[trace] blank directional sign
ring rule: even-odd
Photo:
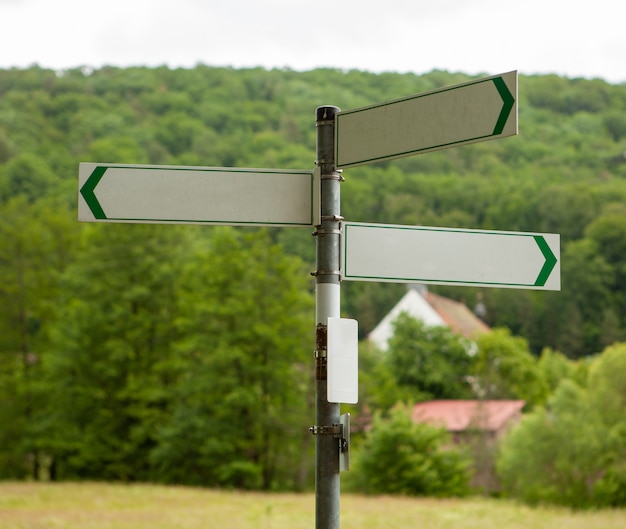
[[[250,169],[133,165],[118,165],[81,163],[79,170],[79,220],[98,222],[172,223],[289,226],[310,226],[319,224],[319,177],[315,171],[297,171],[270,169]]]
[[[517,71],[480,79],[453,86],[361,108],[340,112],[336,115],[335,158],[337,168],[345,168],[472,143],[500,138],[517,134]]]
[[[343,279],[361,281],[408,282],[489,287],[560,290],[560,237],[556,234],[471,230],[357,223],[344,223],[343,250]]]

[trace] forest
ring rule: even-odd
[[[312,169],[315,158],[315,107],[330,104],[349,109],[467,81],[469,75],[440,71],[420,75],[320,69],[311,71],[218,68],[200,65],[189,69],[88,67],[59,71],[37,68],[0,70],[0,478],[153,481],[211,486],[303,490],[311,487],[312,440],[307,428],[313,419],[312,377],[315,241],[308,230],[77,223],[78,162],[298,169]],[[432,286],[439,293],[475,306],[480,299],[486,308],[485,320],[495,330],[469,361],[451,336],[436,337],[404,321],[396,340],[423,344],[421,351],[453,351],[436,363],[424,359],[425,372],[399,368],[401,350],[382,359],[363,342],[360,405],[355,409],[390,414],[397,402],[475,396],[459,379],[491,380],[491,396],[524,398],[536,428],[546,410],[583,405],[593,417],[592,392],[612,371],[603,364],[625,367],[619,343],[626,339],[626,86],[594,80],[522,75],[519,79],[519,136],[345,170],[342,186],[342,215],[349,221],[553,233],[561,235],[561,292]],[[342,315],[357,319],[362,339],[403,295],[405,285],[348,282],[342,285]],[[626,417],[617,411],[589,435],[611,430],[608,450],[601,469],[590,463],[589,473],[603,483],[602,503],[626,504],[621,487],[626,485],[623,445]],[[503,482],[515,467],[511,447],[503,452]],[[626,406],[626,392],[618,380],[609,386]],[[549,494],[527,493],[527,500],[554,500]],[[508,487],[523,496],[519,482]]]

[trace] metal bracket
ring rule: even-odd
[[[340,423],[329,426],[313,426],[308,429],[314,435],[330,435],[339,440],[339,455],[340,471],[348,471],[350,468],[350,414],[347,413],[340,416]]]
[[[340,443],[340,471],[348,471],[350,468],[350,429],[351,431],[350,422],[350,413],[347,413],[340,416],[342,432]]]
[[[331,426],[313,426],[308,429],[314,435],[332,435],[337,438],[342,438],[342,434],[343,426],[342,424],[335,424]]]

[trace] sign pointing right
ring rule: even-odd
[[[339,112],[336,117],[336,136],[335,141],[336,167],[343,168],[366,164],[472,143],[501,138],[517,134],[517,71],[506,73],[366,107]]]
[[[393,282],[408,282],[489,287],[560,290],[560,235],[552,234],[456,229],[358,223],[344,222],[342,280]]]

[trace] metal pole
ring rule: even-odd
[[[340,405],[327,402],[327,371],[326,342],[328,317],[340,317],[340,200],[340,189],[341,173],[335,170],[334,151],[335,115],[340,109],[333,106],[321,106],[316,109],[317,144],[316,149],[316,163],[321,171],[321,224],[315,233],[317,240],[317,270],[313,273],[316,277],[316,349],[315,353],[316,375],[316,425],[313,431],[316,436],[316,457],[315,462],[316,472],[316,529],[339,529],[340,523],[339,501],[340,493],[340,472],[339,463],[340,441],[334,433],[336,427],[340,422]]]

